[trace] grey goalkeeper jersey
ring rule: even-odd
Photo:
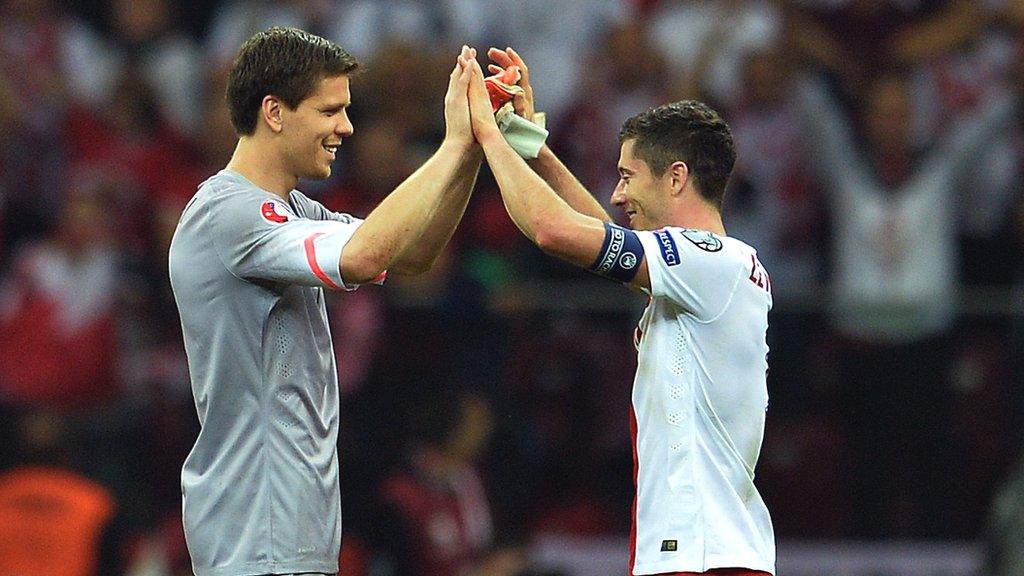
[[[182,475],[184,530],[195,573],[199,576],[226,576],[310,572],[337,573],[341,531],[337,447],[339,401],[336,369],[322,288],[347,288],[339,272],[340,253],[362,220],[332,212],[295,190],[288,201],[257,187],[236,172],[223,170],[203,183],[182,214],[169,250],[170,280],[180,314],[192,387],[202,431],[184,464]]]

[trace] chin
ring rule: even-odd
[[[312,180],[324,180],[330,177],[332,173],[331,166],[329,165],[327,166],[323,166],[313,170],[311,170],[304,175],[304,178]]]

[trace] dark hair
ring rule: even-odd
[[[251,135],[255,132],[259,110],[265,96],[273,94],[294,110],[315,88],[318,82],[327,77],[351,74],[359,68],[359,62],[345,50],[331,41],[295,28],[272,27],[249,38],[242,46],[231,68],[226,94],[232,124],[239,135]]]
[[[730,129],[718,113],[705,104],[694,100],[685,100],[659,106],[636,115],[625,121],[619,135],[620,143],[634,139],[634,155],[646,162],[655,176],[660,177],[673,162],[684,161],[694,177],[697,190],[704,199],[721,209],[725,189],[736,158],[736,154]]]

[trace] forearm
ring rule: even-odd
[[[341,260],[342,276],[352,283],[366,282],[388,269],[423,236],[429,225],[452,200],[451,196],[460,196],[453,186],[461,170],[470,162],[471,148],[445,141],[434,155],[381,202],[369,215],[343,250]],[[456,200],[464,203],[465,199]]]
[[[920,172],[941,174],[944,179],[955,180],[963,176],[971,167],[979,162],[979,157],[986,155],[1007,131],[1017,110],[1016,100],[1010,96],[1001,94],[990,100],[985,101],[978,112],[971,118],[962,118],[950,127],[950,131],[941,142],[924,160]]]
[[[481,141],[489,165],[499,186],[506,209],[516,226],[535,244],[547,253],[581,266],[588,266],[594,257],[590,255],[581,257],[575,249],[574,239],[567,237],[579,225],[601,226],[601,221],[578,212],[552,189],[517,153],[504,142],[500,135]]]
[[[838,104],[829,93],[823,80],[818,77],[800,79],[795,88],[795,93],[806,141],[806,147],[816,172],[828,189],[834,193],[842,193],[851,178],[856,179],[864,165],[859,149],[855,145],[851,127],[841,113]]]
[[[546,144],[536,159],[527,161],[528,165],[553,189],[555,193],[573,209],[579,213],[593,217],[606,222],[612,222],[611,218],[603,207],[567,168]]]
[[[438,208],[417,241],[408,246],[393,263],[391,269],[399,273],[420,273],[430,269],[451,238],[465,211],[479,172],[483,157],[483,151],[475,145],[454,174],[448,191],[443,194]]]

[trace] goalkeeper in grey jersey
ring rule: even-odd
[[[230,73],[227,99],[239,142],[229,165],[203,183],[181,216],[169,253],[170,278],[181,319],[192,387],[202,429],[182,471],[184,527],[194,569],[197,576],[230,576],[337,572],[341,530],[337,448],[339,397],[323,290],[351,290],[364,283],[382,282],[386,273],[417,273],[429,268],[451,236],[463,214],[480,165],[481,153],[473,139],[466,96],[469,72],[455,65],[445,100],[446,137],[437,152],[363,220],[330,211],[294,189],[299,178],[327,179],[340,142],[354,132],[346,111],[351,102],[349,81],[360,64],[337,44],[299,30],[275,28],[254,35],[242,47]]]

